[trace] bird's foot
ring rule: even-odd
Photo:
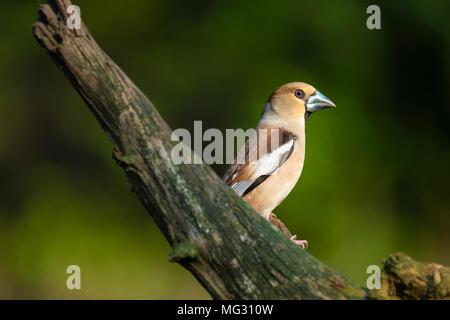
[[[308,241],[306,240],[299,240],[295,239],[298,237],[296,235],[292,235],[294,236],[290,237],[290,240],[296,244],[297,245],[301,247],[302,247],[302,249],[306,250],[308,247]]]

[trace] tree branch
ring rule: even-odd
[[[125,74],[97,44],[83,23],[80,30],[70,31],[66,26],[68,0],[50,0],[48,5],[40,5],[39,19],[33,26],[33,34],[55,63],[64,73],[98,120],[113,145],[115,159],[124,170],[135,192],[172,247],[168,260],[180,263],[191,272],[214,298],[223,299],[361,299],[369,297],[369,293],[295,245],[275,227],[262,218],[239,197],[206,165],[173,165],[170,155],[173,144],[170,139],[171,131],[152,104]],[[286,235],[290,232],[281,228]]]

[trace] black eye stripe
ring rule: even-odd
[[[305,95],[304,91],[300,89],[296,89],[294,93],[294,95],[298,98],[303,98]]]

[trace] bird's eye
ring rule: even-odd
[[[298,98],[303,98],[305,94],[304,91],[300,90],[302,89],[297,89],[296,91],[295,89],[294,95]]]

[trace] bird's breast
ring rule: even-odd
[[[297,139],[295,143],[294,149],[292,154],[282,166],[263,183],[246,195],[244,198],[255,210],[263,216],[268,219],[268,217],[275,207],[277,207],[287,196],[292,190],[296,184],[302,172],[305,152],[304,139]]]

